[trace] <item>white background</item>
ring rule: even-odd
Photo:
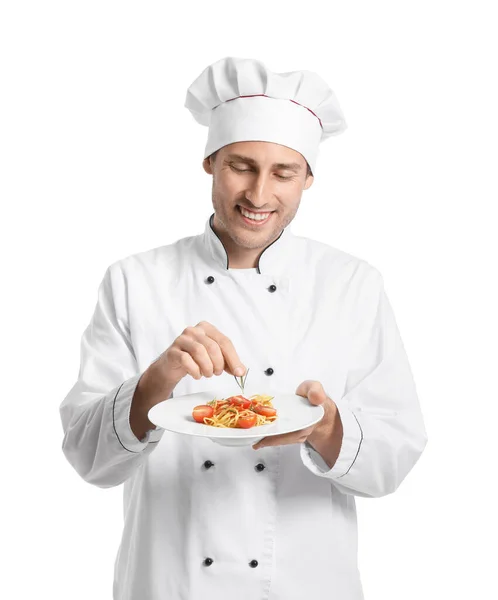
[[[495,485],[496,472],[497,266],[496,220],[498,147],[497,36],[492,2],[426,1],[411,2],[221,2],[183,3],[181,9],[163,2],[59,1],[2,1],[0,12],[0,131],[2,282],[2,413],[3,477],[1,542],[4,547],[2,594],[5,598],[111,599],[113,566],[122,529],[122,487],[102,490],[82,481],[63,456],[59,405],[78,376],[80,338],[94,310],[98,285],[108,265],[119,258],[201,232],[211,211],[211,177],[200,167],[207,133],[183,106],[187,87],[207,65],[227,55],[259,59],[276,72],[306,69],[319,73],[335,91],[349,125],[346,132],[321,144],[314,186],[305,192],[292,231],[326,242],[366,260],[381,270],[416,380],[429,438],[425,453],[395,494],[377,499],[358,499],[360,570],[367,600],[496,598],[497,529]]]

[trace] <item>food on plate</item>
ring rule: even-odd
[[[194,407],[192,415],[196,422],[216,427],[233,428],[243,428],[245,429],[271,423],[277,419],[277,412],[272,403],[273,396],[263,395],[254,395],[249,398],[247,398],[242,395],[237,395],[221,400],[215,399],[205,404]]]

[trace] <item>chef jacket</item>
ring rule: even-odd
[[[427,438],[413,377],[379,270],[366,261],[324,243],[294,234],[289,226],[263,251],[255,268],[231,269],[225,248],[213,229],[211,213],[203,233],[122,258],[108,267],[100,285],[95,311],[81,339],[81,362],[78,379],[59,407],[64,431],[62,450],[70,463],[84,480],[103,489],[124,484],[124,529],[115,561],[113,600],[335,600],[359,600],[364,597],[357,562],[357,523],[355,497],[379,497],[394,492],[422,454]],[[293,393],[304,380],[318,380],[338,407],[344,430],[339,457],[331,469],[308,442],[261,448],[222,446],[206,438],[175,433],[156,426],[139,441],[130,428],[129,415],[132,397],[142,372],[189,326],[208,321],[229,338],[247,369],[246,395]],[[187,374],[177,385],[170,397],[210,390],[219,398],[240,393],[233,375],[224,374],[197,380]]]

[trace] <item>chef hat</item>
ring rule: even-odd
[[[343,132],[347,127],[344,117],[334,93],[316,73],[307,70],[279,73],[271,72],[260,60],[226,57],[206,67],[187,89],[185,104],[198,123],[209,127],[207,142],[204,153],[204,159],[225,145],[240,141],[267,141],[287,146],[301,153],[315,174],[315,169],[319,143],[331,136]]]

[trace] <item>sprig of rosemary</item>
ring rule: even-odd
[[[248,368],[245,376],[239,376],[241,377],[235,376],[234,376],[236,381],[240,388],[242,392],[242,395],[244,395],[244,393],[245,381],[246,381],[249,370]],[[240,378],[240,382],[239,380]]]

